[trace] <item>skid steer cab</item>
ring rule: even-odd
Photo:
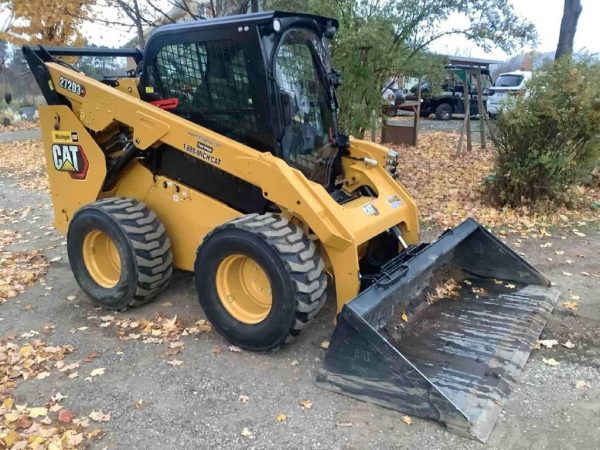
[[[76,280],[93,302],[107,309],[120,310],[148,302],[166,287],[174,269],[194,272],[199,301],[216,330],[234,344],[256,352],[273,349],[298,336],[330,296],[338,312],[337,324],[318,382],[326,388],[417,415],[443,421],[454,429],[485,440],[498,415],[503,401],[522,368],[558,295],[546,278],[474,221],[469,220],[431,244],[419,242],[417,209],[412,197],[396,179],[403,169],[399,154],[373,143],[349,138],[338,129],[336,90],[342,76],[332,68],[328,48],[338,28],[337,20],[305,14],[265,12],[158,27],[143,49],[57,48],[26,46],[22,50],[48,104],[39,108],[56,228],[67,235],[68,256]],[[97,80],[63,57],[128,58],[132,70]]]

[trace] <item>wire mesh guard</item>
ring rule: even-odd
[[[157,89],[163,97],[178,97],[180,104],[177,113],[183,117],[242,143],[247,143],[250,135],[257,132],[256,115],[251,92],[245,55],[239,44],[231,40],[217,40],[213,41],[185,43],[165,46],[158,53],[155,65]]]
[[[284,37],[276,53],[276,80],[283,100],[288,97],[291,111],[291,121],[286,125],[282,139],[283,154],[286,160],[313,178],[318,167],[319,160],[327,166],[329,158],[323,161],[323,156],[314,151],[328,144],[332,120],[324,85],[320,78],[316,61],[319,57],[316,49],[321,44],[313,42],[316,38],[309,30],[298,29],[289,31]]]

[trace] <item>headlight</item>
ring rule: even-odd
[[[274,18],[272,23],[273,29],[275,32],[279,32],[281,29],[281,25],[280,21],[276,18]]]

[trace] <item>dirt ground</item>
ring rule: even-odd
[[[43,284],[37,282],[23,293],[0,304],[0,338],[9,337],[19,345],[28,340],[20,335],[35,330],[48,345],[73,345],[74,351],[66,356],[65,363],[80,363],[76,378],[54,369],[46,379],[19,380],[13,394],[18,404],[43,405],[59,392],[65,397],[60,404],[81,418],[96,410],[110,415],[110,420],[97,424],[104,434],[88,441],[89,448],[130,449],[194,448],[421,449],[497,449],[526,448],[597,449],[600,443],[600,230],[597,225],[581,227],[577,236],[568,229],[550,229],[552,236],[541,239],[508,237],[506,241],[550,278],[563,293],[542,334],[542,339],[558,339],[559,345],[534,351],[486,446],[450,433],[439,423],[414,417],[411,426],[402,421],[403,414],[322,390],[313,383],[326,351],[319,344],[331,336],[334,307],[331,301],[294,344],[267,354],[230,351],[227,342],[214,331],[181,337],[183,352],[165,359],[166,344],[120,339],[115,325],[102,326],[104,313],[93,306],[76,284],[69,268],[64,237],[51,230],[52,211],[48,192],[22,190],[17,179],[0,172],[0,209],[21,211],[11,223],[0,223],[0,230],[12,230],[21,234],[7,250],[41,249],[51,264]],[[167,318],[178,317],[186,328],[205,317],[197,301],[190,273],[176,273],[171,286],[148,306],[113,315],[116,319],[150,320],[157,314]],[[562,302],[577,302],[577,310],[568,310]],[[88,378],[93,369],[104,368],[104,374]],[[553,358],[560,364],[551,367],[542,360]],[[313,406],[304,409],[298,402],[309,399]],[[560,345],[568,341],[576,345],[570,349]],[[84,362],[91,353],[98,355],[89,362]],[[249,398],[240,402],[240,394]],[[171,365],[173,358],[181,365]]]

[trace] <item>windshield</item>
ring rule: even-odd
[[[328,58],[322,45],[317,36],[309,29],[290,29],[282,38],[275,55],[275,75],[283,111],[284,129],[281,141],[284,159],[302,171],[311,179],[316,180],[316,172],[323,161],[331,158],[334,152],[330,144],[334,129],[333,116],[329,99],[328,86],[324,81],[325,74],[323,69],[328,67]]]
[[[523,75],[501,75],[496,81],[494,87],[516,87],[520,85],[523,79]]]

